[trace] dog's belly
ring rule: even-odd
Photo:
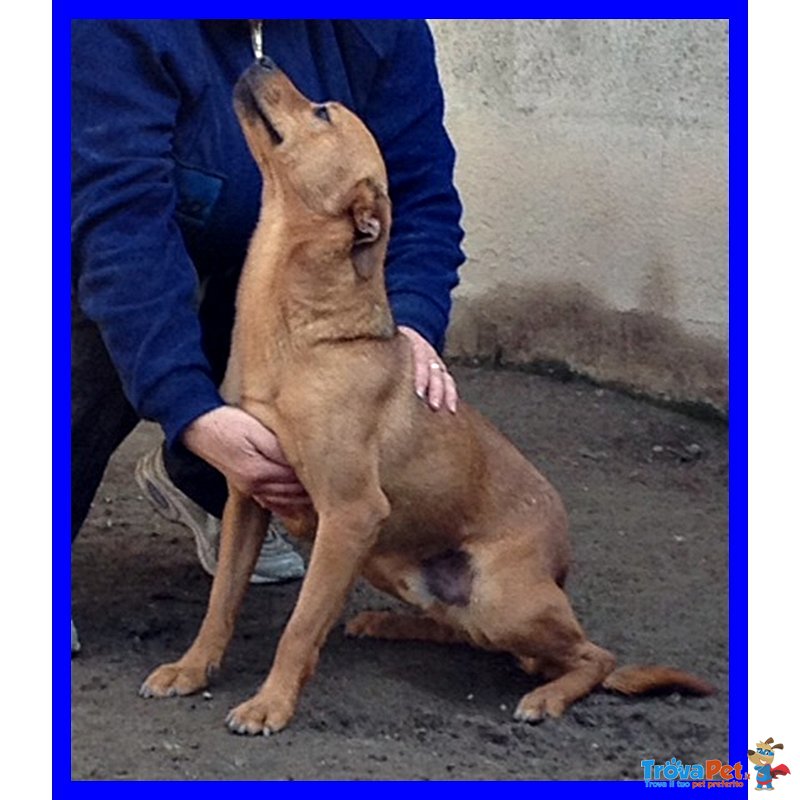
[[[417,565],[425,586],[442,602],[460,596],[464,571],[459,551],[474,552],[484,547],[522,548],[545,574],[562,581],[569,559],[566,512],[556,490],[499,431],[467,404],[462,404],[456,416],[445,412],[434,413],[421,404],[412,410],[411,424],[389,425],[381,447],[381,485],[391,505],[391,513],[379,537],[376,552],[402,554]],[[403,413],[396,413],[394,418],[403,420]]]

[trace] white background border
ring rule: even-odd
[[[796,7],[770,0],[750,5],[749,106],[749,434],[749,565],[748,625],[749,641],[749,741],[745,750],[754,748],[755,739],[773,737],[786,745],[776,756],[775,764],[785,762],[795,773],[774,783],[777,794],[800,795],[800,699],[797,652],[800,642],[795,621],[800,608],[800,439],[797,409],[800,300],[800,14]],[[745,620],[733,625],[732,638],[744,627]],[[741,318],[731,324],[745,325]]]
[[[796,773],[777,782],[777,789],[795,795],[800,785],[800,726],[798,722],[797,660],[794,655],[800,643],[793,620],[799,609],[800,568],[794,547],[800,536],[800,437],[795,423],[798,381],[796,349],[800,319],[800,68],[800,11],[776,0],[764,0],[750,7],[749,248],[749,619],[735,622],[731,635],[749,625],[749,740],[771,736],[787,745],[781,757]],[[2,406],[4,462],[3,577],[0,588],[3,654],[0,680],[4,690],[4,717],[11,741],[4,754],[7,791],[19,778],[27,798],[50,795],[51,766],[41,745],[51,736],[51,489],[51,159],[50,5],[36,2],[20,11],[7,10],[0,33],[0,61],[4,114],[3,137],[5,214],[0,326],[4,380]]]

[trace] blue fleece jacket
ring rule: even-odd
[[[261,177],[246,146],[232,107],[232,86],[253,58],[247,20],[78,20],[72,29],[73,273],[82,310],[97,323],[130,402],[142,417],[160,422],[171,444],[192,420],[222,403],[204,350],[198,307],[200,285],[213,286],[214,276],[239,274],[259,210]],[[307,96],[316,101],[339,100],[360,115],[376,137],[387,163],[394,217],[386,271],[387,290],[397,324],[409,325],[441,349],[461,254],[460,203],[452,182],[454,151],[442,125],[443,98],[435,66],[432,36],[423,21],[267,20],[264,24],[264,49]]]

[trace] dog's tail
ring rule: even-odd
[[[614,670],[602,683],[603,688],[627,695],[678,693],[699,696],[707,696],[716,692],[716,688],[705,680],[686,672],[677,669],[655,665],[647,666],[627,666]]]

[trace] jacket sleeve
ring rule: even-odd
[[[387,166],[393,210],[393,222],[387,258],[386,281],[389,298],[396,322],[414,328],[438,349],[442,349],[451,306],[451,292],[458,282],[458,269],[465,259],[460,244],[463,237],[460,221],[462,208],[453,181],[455,152],[443,125],[444,101],[436,67],[433,38],[426,22],[408,20],[401,23],[391,52],[381,65],[370,93],[365,116],[382,150]]]
[[[201,331],[197,312],[198,280],[173,214],[176,200],[171,143],[179,107],[178,92],[158,51],[147,20],[75,20],[72,31],[72,245],[73,275],[82,312],[97,323],[128,398],[141,417],[160,422],[171,445],[194,418],[222,404],[201,346]]]

